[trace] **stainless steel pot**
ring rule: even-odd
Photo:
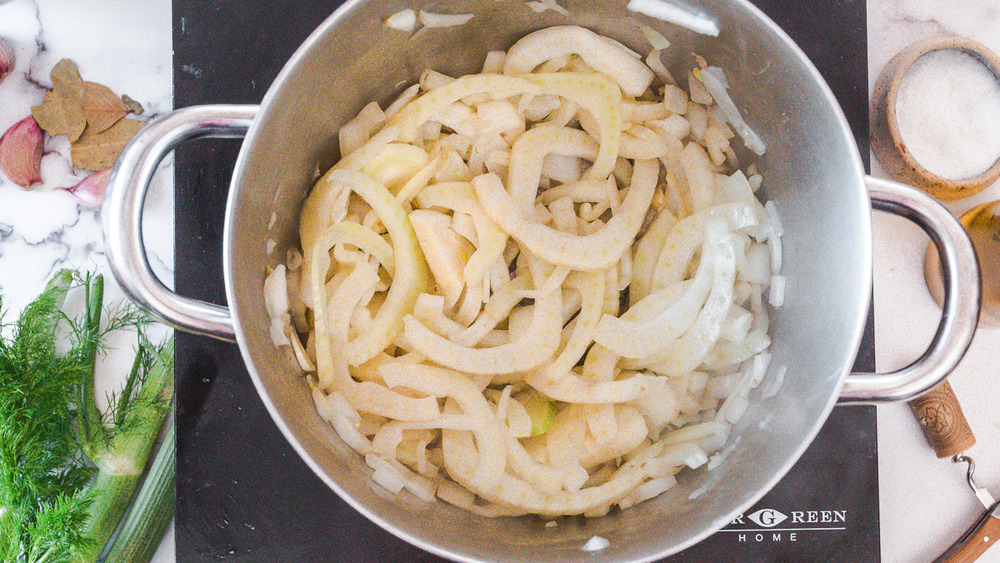
[[[727,72],[736,103],[770,148],[756,163],[765,176],[765,197],[776,201],[784,223],[785,306],[773,311],[773,369],[786,365],[788,374],[776,397],[754,400],[732,435],[740,437],[723,463],[712,472],[688,471],[669,493],[622,512],[595,519],[570,518],[549,529],[537,518],[482,519],[442,503],[388,500],[374,492],[362,462],[317,414],[296,364],[271,345],[262,295],[265,266],[279,264],[288,246],[296,243],[298,211],[317,171],[331,165],[336,154],[335,131],[372,99],[386,103],[428,67],[453,75],[477,71],[488,49],[505,49],[529,31],[568,19],[550,13],[543,16],[493,0],[449,1],[448,11],[475,13],[471,23],[447,29],[429,29],[412,37],[383,27],[383,18],[411,4],[406,1],[349,1],[307,39],[271,86],[261,106],[205,106],[180,109],[153,122],[136,137],[119,160],[107,192],[103,212],[107,253],[116,277],[134,301],[178,328],[238,342],[257,390],[282,432],[318,476],[353,506],[387,530],[429,551],[460,560],[577,560],[582,545],[595,534],[611,540],[599,558],[603,561],[647,561],[682,550],[719,529],[769,490],[797,460],[838,402],[902,400],[916,396],[936,384],[956,365],[971,340],[978,314],[979,288],[975,254],[959,223],[941,205],[917,190],[864,176],[861,160],[844,117],[817,71],[783,31],[745,0],[693,0],[684,8],[716,23],[721,31],[717,38],[627,12],[624,1],[559,0],[571,12],[569,19],[644,51],[636,19],[661,31],[672,42],[671,53],[698,53]],[[176,145],[192,138],[246,136],[231,185],[225,228],[225,280],[229,310],[172,294],[153,276],[141,245],[140,220],[144,193],[158,161]],[[930,349],[915,364],[893,374],[849,374],[867,316],[871,282],[871,208],[904,216],[924,227],[943,253],[948,294],[941,323]],[[675,74],[682,77],[693,61],[673,60]]]

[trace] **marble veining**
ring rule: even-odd
[[[140,119],[147,120],[172,109],[172,54],[170,2],[132,2],[128,0],[77,1],[73,0],[16,0],[0,5],[0,35],[16,48],[15,70],[0,85],[0,133],[30,114],[30,107],[39,104],[50,85],[49,71],[60,59],[69,58],[76,62],[84,79],[104,84],[119,94],[127,94],[146,108]],[[87,176],[69,165],[69,142],[63,137],[47,140],[42,163],[43,184],[26,190],[0,178],[0,277],[6,321],[13,320],[14,314],[35,297],[52,274],[62,268],[75,268],[104,273],[111,280],[104,253],[99,212],[81,206],[64,190]],[[166,160],[152,185],[144,216],[145,232],[144,239],[154,271],[168,286],[173,284],[173,202],[172,157]],[[119,387],[132,362],[129,353],[113,354],[99,366],[98,402],[112,389]],[[172,528],[165,538],[154,560],[160,563],[175,560]],[[113,282],[107,284],[107,302],[125,298]],[[122,342],[125,353],[131,345]]]
[[[13,44],[16,54],[15,69],[0,86],[0,128],[2,132],[29,114],[31,106],[38,104],[51,84],[48,71],[63,57],[77,62],[84,79],[105,84],[120,94],[125,93],[142,103],[146,110],[140,119],[150,119],[172,108],[170,3],[138,7],[121,0],[99,3],[64,0],[47,1],[18,0],[0,6],[0,35]],[[47,140],[42,163],[43,184],[26,191],[6,181],[0,182],[0,287],[4,288],[5,308],[18,311],[59,267],[73,267],[106,271],[99,213],[81,206],[63,189],[74,185],[88,175],[69,165],[69,142],[63,137]],[[172,159],[168,159],[152,189],[147,207],[145,239],[153,266],[162,280],[172,285]]]

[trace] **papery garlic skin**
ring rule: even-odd
[[[105,190],[111,173],[111,168],[91,174],[74,186],[66,190],[73,195],[81,205],[94,210],[100,210],[103,200]]]
[[[0,139],[0,173],[13,183],[24,188],[29,188],[35,184],[42,182],[40,168],[43,146],[43,131],[33,117],[29,116],[11,127]]]

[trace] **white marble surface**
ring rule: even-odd
[[[76,61],[85,79],[100,82],[145,104],[149,116],[171,108],[171,58],[170,1],[134,2],[127,0],[16,0],[0,7],[0,35],[16,43],[18,54],[17,71],[0,86],[0,132],[21,119],[41,100],[50,67],[66,56]],[[935,458],[906,405],[891,405],[879,407],[880,485],[883,561],[892,562],[926,561],[942,552],[982,511],[965,484],[963,468]],[[67,169],[60,170],[58,156],[52,154],[45,186],[27,192],[0,179],[0,287],[4,288],[5,306],[17,310],[36,294],[54,269],[65,266],[105,270],[98,214],[80,207],[59,188],[74,184],[76,177]],[[877,214],[873,217],[875,237],[876,362],[881,371],[902,367],[920,354],[936,327],[939,311],[927,292],[922,279],[922,258],[927,239],[918,229],[901,220]],[[1000,0],[868,0],[870,84],[891,56],[915,40],[940,33],[969,36],[1000,52]],[[968,354],[951,379],[980,443],[969,452],[978,462],[981,481],[1000,494],[1000,421],[991,355],[1000,349],[1000,329],[980,330]],[[172,278],[172,203],[168,180],[154,188],[154,200],[147,218],[147,241],[162,279]],[[1000,184],[978,195],[949,205],[956,214],[980,202],[1000,198]],[[157,561],[173,561],[173,537],[169,534],[157,555]],[[1000,548],[994,548],[981,560],[1000,562]]]
[[[125,93],[145,106],[144,120],[172,108],[172,62],[171,5],[169,1],[137,2],[126,0],[15,0],[0,6],[0,35],[14,45],[17,56],[15,70],[0,86],[0,133],[30,114],[30,107],[41,103],[53,64],[66,57],[76,62],[84,79],[104,84],[119,94]],[[109,274],[104,256],[99,213],[80,206],[64,189],[75,184],[87,174],[73,171],[68,164],[69,142],[47,143],[43,164],[43,184],[26,191],[0,177],[0,286],[3,290],[5,308],[12,315],[35,297],[56,270],[67,267],[103,272],[107,279],[106,303],[124,298]],[[173,247],[172,175],[166,170],[153,185],[146,218],[147,245],[155,271],[172,286]],[[132,362],[127,353],[116,355],[102,366],[96,394],[100,403],[107,390],[118,389]],[[172,527],[154,558],[159,563],[175,560]]]
[[[927,561],[945,550],[984,510],[965,483],[963,466],[937,459],[925,442],[921,431],[907,405],[887,405],[879,408],[880,505],[881,511],[882,552],[885,562]],[[880,372],[899,368],[916,359],[928,344],[941,313],[924,286],[922,270],[923,256],[929,240],[919,229],[906,221],[880,214],[873,215],[876,345],[876,364]],[[886,62],[898,51],[918,40],[937,35],[961,35],[978,41],[1000,53],[1000,3],[996,0],[868,0],[869,47],[869,86],[874,82]],[[977,479],[996,495],[1000,494],[1000,410],[998,404],[1000,381],[995,361],[1000,360],[1000,328],[980,328],[964,360],[949,378],[979,443],[967,453],[977,461]],[[947,205],[956,215],[983,202],[1000,199],[1000,182],[974,196]],[[1000,562],[1000,548],[992,548],[979,561]],[[876,165],[872,167],[875,175],[886,176]]]

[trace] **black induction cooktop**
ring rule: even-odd
[[[236,346],[180,333],[176,343],[177,397],[177,492],[176,551],[178,561],[364,561],[413,562],[441,560],[400,540],[372,524],[336,496],[301,461],[272,422],[255,391]],[[840,561],[858,563],[880,560],[875,407],[838,407],[810,448],[784,480],[752,509],[718,533],[668,562],[731,562]],[[173,0],[174,107],[211,103],[257,103],[294,49],[342,2],[331,0]],[[221,262],[221,241],[225,200],[239,141],[198,141],[179,150],[176,157],[176,288],[183,294],[221,304],[225,303]],[[847,116],[867,164],[868,152],[866,9],[864,0],[753,0],[800,44],[826,78]],[[854,369],[874,370],[872,315]]]

